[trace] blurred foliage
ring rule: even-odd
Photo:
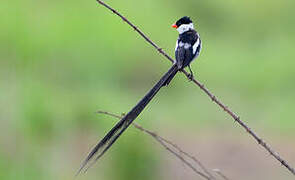
[[[1,122],[0,133],[0,179],[70,179],[90,148],[116,122],[108,117],[95,115],[95,110],[106,110],[120,113],[127,112],[161,76],[168,68],[170,64],[128,26],[94,1],[50,1],[17,0],[0,2],[0,118]],[[169,26],[180,17],[187,15],[193,19],[203,41],[203,50],[198,60],[194,62],[193,67],[197,78],[202,82],[253,127],[272,136],[294,138],[295,134],[294,108],[295,74],[294,47],[295,43],[295,4],[294,0],[226,1],[196,1],[192,0],[180,1],[165,0],[161,1],[111,1],[106,2],[116,8],[139,27],[169,54],[173,55],[177,32]],[[137,120],[142,123],[159,131],[172,131],[176,129],[187,132],[212,131],[221,127],[232,131],[232,121],[197,88],[187,82],[183,75],[178,75],[172,82],[170,87],[163,88],[149,106]],[[146,141],[147,137],[137,131],[129,130],[114,147],[92,171],[80,179],[160,179],[159,156],[152,147],[152,142]]]

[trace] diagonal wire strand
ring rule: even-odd
[[[133,121],[132,125],[139,130],[151,136],[167,150],[174,155],[183,162],[189,167],[197,174],[201,176],[206,179],[211,180],[216,180],[216,179],[204,165],[198,160],[193,156],[183,150],[174,143],[171,141],[151,131],[144,128],[138,124],[134,122]],[[193,161],[198,164],[205,173],[203,173],[200,171],[195,167],[188,161],[183,157],[182,158],[181,153]],[[116,118],[120,119],[123,117],[109,112],[103,111],[97,111],[97,113],[102,114],[108,115]],[[166,145],[165,143],[169,144],[170,145],[180,152],[180,153],[178,153],[171,148]]]

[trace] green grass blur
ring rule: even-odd
[[[0,176],[2,180],[71,179],[90,149],[112,126],[117,121],[109,117],[95,114],[95,110],[104,110],[116,113],[128,112],[169,67],[170,63],[120,19],[98,4],[94,0],[88,1],[53,0],[49,1],[15,0],[16,1],[0,1]],[[289,144],[288,153],[283,154],[295,166],[295,111],[295,55],[294,51],[295,43],[295,0],[225,1],[212,0],[160,1],[153,0],[147,1],[108,1],[107,2],[128,18],[173,57],[175,43],[178,33],[170,27],[173,22],[186,14],[192,18],[203,42],[203,50],[200,57],[192,65],[196,78],[206,85],[212,92],[235,112],[248,124],[274,145],[275,149],[285,152],[284,145]],[[244,131],[237,125],[201,91],[179,73],[168,88],[163,88],[136,121],[170,139],[178,139],[180,143],[199,145],[197,141],[186,142],[187,133],[194,138],[204,134],[214,139],[225,134],[234,137],[243,137],[243,143],[260,152],[264,159],[272,159],[252,141]],[[131,127],[104,157],[80,179],[116,179],[120,180],[181,179],[188,170],[177,169],[182,176],[173,177],[173,167],[168,167],[168,159],[175,159],[149,137]],[[266,176],[269,170],[264,167],[260,167],[266,177],[292,179],[291,175],[275,161],[269,161],[274,167],[277,176]],[[205,158],[201,160],[210,164],[214,159]],[[234,164],[228,168],[234,171],[238,164]],[[181,164],[177,159],[171,164]],[[228,172],[229,176],[242,178]],[[193,147],[190,152],[195,152]],[[254,175],[246,178],[259,176]]]

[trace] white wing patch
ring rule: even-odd
[[[184,46],[185,49],[189,49],[191,46],[191,44],[187,43],[185,43]]]
[[[179,48],[180,47],[184,46],[184,44],[181,40],[178,44]]]
[[[188,43],[184,43],[181,41],[177,41],[176,44],[175,51],[176,51],[178,47],[185,47],[183,48],[188,49],[192,46]]]
[[[200,44],[200,39],[199,37],[193,46],[193,54],[195,54],[197,49]]]
[[[178,41],[177,39],[175,47],[175,52],[177,49],[178,45]]]

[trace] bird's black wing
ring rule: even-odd
[[[178,69],[181,69],[182,67],[185,55],[185,51],[183,46],[181,47],[179,47],[179,44],[175,51],[175,56],[176,62]]]
[[[188,65],[192,60],[194,56],[192,47],[190,46],[182,45],[184,46],[178,46],[178,47],[175,52],[175,56],[177,65],[179,69],[182,69]]]

